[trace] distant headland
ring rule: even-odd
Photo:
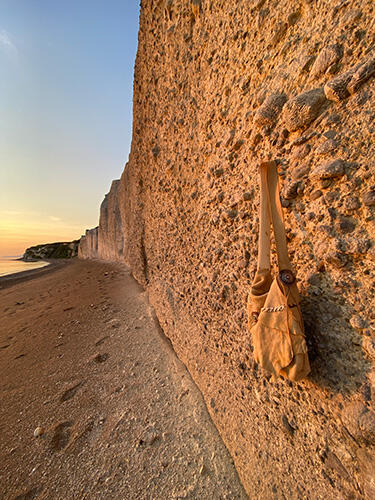
[[[27,248],[24,253],[20,260],[26,261],[28,262],[37,260],[52,259],[66,259],[75,257],[78,253],[78,248],[80,240],[76,240],[69,242],[59,242],[43,244],[38,245]]]

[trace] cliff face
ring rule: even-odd
[[[93,259],[98,258],[98,227],[86,230],[85,235],[81,237],[78,252],[78,257],[84,259]]]
[[[120,182],[118,179],[112,182],[110,191],[105,197],[100,209],[100,218],[98,232],[98,251],[100,258],[111,260],[122,260],[124,241],[124,235],[123,231],[119,204],[117,195]]]
[[[162,327],[204,394],[210,413],[230,451],[249,496],[256,498],[375,498],[375,312],[375,195],[374,152],[375,126],[374,101],[375,63],[372,48],[375,38],[373,1],[242,0],[152,0],[142,3],[138,52],[135,67],[133,141],[128,165],[102,205],[99,229],[86,233],[80,248],[80,256],[119,259],[129,264],[136,279],[146,287]],[[264,159],[278,160],[290,252],[297,271],[313,372],[306,382],[273,381],[254,363],[246,315],[246,301],[256,264],[259,195],[258,165]]]
[[[100,208],[100,213],[99,226],[90,230],[86,230],[85,236],[82,236],[79,251],[79,257],[84,259],[87,258],[99,258],[114,261],[123,260],[124,237],[120,209],[120,205],[118,201],[118,192],[120,181],[115,179],[112,183],[110,191],[105,197]]]

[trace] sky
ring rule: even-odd
[[[29,246],[35,244],[76,239],[87,229],[98,225],[99,206],[110,186],[112,180],[120,177],[129,154],[131,140],[133,77],[138,32],[139,0],[0,0],[0,256],[19,255]]]

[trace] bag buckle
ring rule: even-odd
[[[285,269],[287,270],[281,270],[279,273],[279,278],[282,283],[286,285],[292,285],[296,280],[296,279],[294,275],[291,270]]]

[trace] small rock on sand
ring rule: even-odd
[[[35,428],[34,433],[33,432],[34,437],[39,437],[44,434],[44,429],[41,427],[39,426]]]

